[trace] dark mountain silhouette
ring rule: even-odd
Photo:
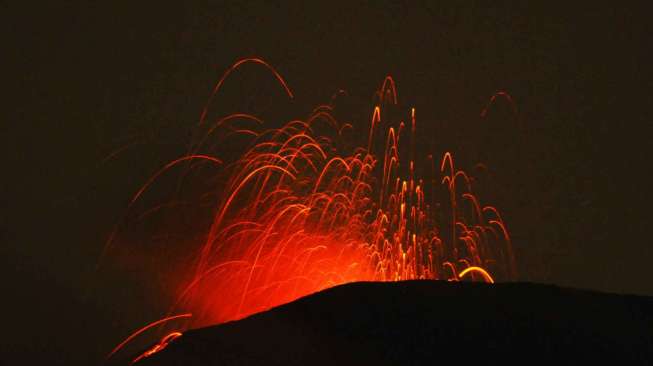
[[[354,283],[332,288],[239,321],[188,331],[161,351],[139,362],[144,365],[380,365],[441,364],[445,363],[466,364],[479,361],[485,364],[512,363],[554,363],[559,364],[599,362],[603,364],[628,363],[652,364],[653,360],[653,297],[611,294],[524,283],[507,283],[491,285],[479,283],[457,283],[434,281],[409,281],[394,283]]]

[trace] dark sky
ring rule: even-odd
[[[227,6],[208,3],[196,5],[57,6],[10,7],[3,20],[5,53],[9,58],[4,86],[7,116],[2,123],[4,171],[3,186],[2,244],[9,320],[9,331],[3,331],[2,354],[50,355],[59,363],[94,362],[131,330],[159,316],[161,308],[155,291],[144,289],[129,272],[111,275],[95,269],[105,241],[136,190],[161,165],[185,151],[190,127],[196,122],[214,81],[236,60],[245,56],[262,56],[283,74],[296,96],[295,109],[304,114],[342,88],[348,91],[355,107],[367,111],[371,95],[389,73],[397,80],[400,102],[417,107],[423,135],[436,155],[451,149],[465,162],[484,161],[497,172],[489,201],[500,208],[514,238],[521,280],[609,291],[653,295],[649,266],[653,261],[648,220],[652,219],[649,188],[650,63],[644,60],[652,31],[643,21],[644,9],[597,7],[593,4],[496,4],[491,9],[471,2],[463,6],[360,3],[347,7],[333,5],[287,8],[257,4]],[[520,116],[505,122],[477,118],[490,96],[498,90],[508,90],[517,104]],[[129,143],[136,143],[116,158],[102,162],[114,150]]]

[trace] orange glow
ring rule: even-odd
[[[156,344],[142,354],[137,357],[131,362],[132,364],[136,363],[144,358],[151,356],[155,353],[160,351],[166,347],[171,342],[178,337],[182,336],[182,332],[172,332],[165,336]]]
[[[266,127],[262,120],[250,114],[240,113],[215,117],[208,114],[212,100],[229,74],[244,63],[251,62],[263,65],[270,69],[292,99],[292,94],[281,76],[262,59],[252,58],[238,61],[219,79],[202,113],[200,124],[210,117],[214,124],[204,126],[204,132],[191,147],[188,156],[173,161],[160,170],[135,194],[132,203],[164,172],[182,161],[199,159],[212,161],[227,179],[219,189],[212,216],[207,219],[209,228],[189,263],[182,263],[189,279],[177,290],[170,312],[193,311],[193,327],[236,320],[336,285],[357,281],[390,281],[418,279],[460,280],[469,273],[481,275],[486,282],[513,279],[515,274],[510,238],[505,223],[496,208],[484,205],[472,190],[472,178],[456,167],[451,153],[445,152],[439,166],[429,154],[430,176],[421,168],[414,143],[418,122],[414,108],[402,109],[398,102],[396,85],[391,76],[386,77],[379,90],[367,126],[340,122],[333,115],[334,105],[320,105],[304,120],[292,120],[276,128]],[[234,160],[213,158],[209,153],[202,154],[209,139],[229,139],[235,133],[250,140]],[[342,139],[344,130],[358,132],[358,139],[349,146]],[[132,335],[110,354],[115,352],[155,322]],[[250,120],[246,128],[228,125],[238,120]],[[164,347],[172,338],[151,348],[152,354]]]
[[[106,359],[110,358],[132,340],[144,332],[152,328],[175,319],[188,318],[192,317],[192,313],[183,314],[166,317],[151,323],[141,328],[133,333],[122,342],[115,347],[107,356]]]
[[[401,121],[393,126],[384,111],[387,104],[397,105],[396,82],[388,75],[377,92],[377,104],[373,108],[365,147],[340,152],[335,144],[345,125],[333,118],[333,105],[319,105],[306,120],[294,120],[277,129],[262,129],[254,139],[255,143],[230,165],[233,172],[204,244],[199,253],[194,279],[181,292],[175,308],[192,309],[203,324],[234,320],[337,284],[361,280],[386,281],[423,278],[457,280],[472,270],[493,281],[484,265],[489,262],[500,263],[503,278],[510,279],[512,262],[501,257],[503,253],[511,253],[507,231],[498,237],[485,234],[495,226],[498,233],[503,233],[504,223],[494,208],[485,208],[472,192],[470,176],[455,167],[452,153],[445,153],[440,166],[442,182],[449,191],[447,212],[438,212],[432,207],[422,179],[416,176],[413,145],[408,148],[412,155],[406,160],[399,153],[403,134],[416,134],[417,120],[414,107],[407,110],[411,125],[407,130]],[[322,119],[333,133],[315,133],[314,122]],[[436,218],[443,214],[449,215],[447,229]],[[408,176],[403,177],[401,168],[408,166]],[[376,140],[385,141],[384,145],[376,146]]]
[[[471,272],[473,272],[478,273],[482,275],[486,282],[490,283],[494,283],[493,279],[487,271],[482,268],[474,266],[470,266],[464,270],[459,273],[458,278],[462,279],[465,275]]]

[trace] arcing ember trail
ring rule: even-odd
[[[516,275],[509,233],[498,210],[481,202],[473,193],[473,178],[457,168],[451,153],[445,153],[439,161],[429,155],[416,157],[415,141],[418,128],[418,111],[400,107],[394,80],[387,76],[375,95],[369,121],[355,125],[338,121],[334,116],[335,103],[317,106],[306,120],[292,120],[274,129],[256,115],[241,112],[213,117],[210,106],[218,99],[227,77],[250,67],[263,67],[270,71],[289,98],[294,98],[291,90],[278,72],[262,59],[250,58],[236,62],[218,81],[200,118],[201,137],[193,143],[187,155],[171,162],[153,175],[134,196],[132,205],[165,173],[209,166],[227,177],[217,196],[209,228],[192,262],[185,266],[190,279],[177,293],[169,314],[193,314],[182,317],[190,320],[187,326],[201,326],[235,320],[336,285],[358,281],[397,281],[413,279],[433,279],[455,281],[465,279],[490,282],[513,279]],[[246,143],[238,144],[242,150],[234,160],[212,154],[212,148],[217,142],[235,138]],[[176,330],[164,339],[171,340],[181,335]],[[166,346],[163,341],[155,346],[157,350]]]

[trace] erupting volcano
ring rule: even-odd
[[[175,293],[169,319],[183,319],[194,327],[236,320],[336,285],[360,281],[399,281],[417,279],[503,281],[515,279],[516,273],[510,238],[505,222],[496,207],[484,204],[474,193],[475,179],[456,166],[453,154],[445,153],[442,157],[416,156],[415,142],[420,123],[418,110],[400,105],[394,79],[388,75],[374,94],[369,120],[358,123],[343,122],[334,117],[338,98],[347,98],[345,91],[336,93],[330,103],[316,107],[308,117],[276,125],[255,115],[240,111],[227,115],[215,113],[213,108],[231,75],[256,67],[267,70],[289,98],[295,97],[282,76],[263,59],[247,58],[237,62],[219,79],[201,115],[198,128],[202,132],[193,141],[187,154],[169,163],[154,174],[132,198],[130,210],[164,174],[180,174],[184,183],[195,169],[214,176],[206,181],[217,182],[213,192],[202,192],[205,204],[210,206],[213,213],[207,220],[207,229],[188,263],[178,264],[188,279]],[[181,334],[176,330],[148,352],[154,352]],[[123,228],[115,231],[107,246],[110,251]],[[507,94],[501,92],[491,98],[490,103],[499,95],[512,102]],[[164,318],[154,325],[166,323]]]

